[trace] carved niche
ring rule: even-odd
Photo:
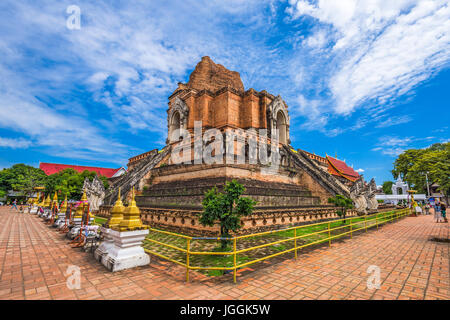
[[[278,128],[279,132],[278,138],[280,143],[287,145],[291,144],[290,143],[289,131],[290,123],[290,118],[288,112],[287,107],[281,96],[277,96],[269,105],[267,108],[267,116],[268,130],[271,138],[276,138],[276,131]]]
[[[176,129],[181,129],[187,130],[187,125],[189,112],[189,108],[183,100],[179,97],[175,97],[175,98],[171,103],[171,105],[168,111],[168,136],[167,143],[173,142],[179,139],[172,139],[172,134]]]

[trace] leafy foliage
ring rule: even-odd
[[[0,171],[0,190],[6,193],[8,190],[21,191],[26,195],[31,195],[34,191],[35,187],[44,185],[47,177],[45,173],[40,169],[30,166],[23,164],[15,164],[10,168],[6,168]]]
[[[203,211],[199,220],[202,225],[207,226],[213,226],[216,222],[220,222],[220,227],[221,237],[230,237],[230,231],[235,232],[241,228],[240,221],[241,217],[250,215],[252,213],[255,203],[257,202],[247,197],[241,197],[245,190],[244,186],[235,180],[226,183],[223,193],[218,192],[217,188],[215,187],[205,193],[205,196],[202,203],[203,205]],[[225,248],[227,244],[227,241],[222,241],[222,247]]]
[[[332,197],[328,199],[328,203],[333,204],[337,207],[341,209],[337,212],[339,216],[343,216],[343,219],[345,219],[347,210],[350,209],[354,208],[353,201],[345,196],[339,195],[334,196],[336,197]],[[345,220],[342,222],[345,223]]]
[[[382,189],[384,193],[384,194],[389,195],[393,194],[392,193],[392,185],[395,183],[391,181],[385,181],[385,183],[384,181],[382,185]]]
[[[79,200],[82,194],[81,190],[86,177],[92,180],[96,175],[96,173],[87,171],[80,173],[72,169],[66,169],[58,173],[47,176],[42,170],[34,167],[22,164],[16,164],[10,168],[6,168],[0,171],[0,196],[10,190],[21,191],[26,195],[30,195],[34,192],[34,188],[40,186],[45,186],[45,193],[53,195],[54,191],[60,191],[59,195],[62,199],[67,194],[68,198]],[[109,185],[106,177],[100,175],[100,177],[106,189]]]
[[[68,198],[77,200],[81,199],[82,193],[82,189],[84,181],[86,177],[91,181],[98,174],[86,170],[81,173],[69,168],[54,174],[48,176],[45,186],[46,188],[46,192],[52,194],[56,191],[60,191],[60,196],[63,197],[67,194]],[[106,189],[108,186],[107,177],[100,176],[100,177]]]
[[[450,142],[435,144],[428,148],[424,149],[414,149],[408,150],[399,155],[394,164],[394,169],[391,171],[394,177],[401,175],[404,181],[408,182],[414,189],[422,193],[426,193],[427,189],[426,184],[426,173],[428,174],[429,184],[435,182],[441,186],[441,191],[448,197],[450,193]]]

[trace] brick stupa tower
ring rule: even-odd
[[[349,195],[349,189],[323,170],[302,151],[295,151],[290,145],[290,119],[287,105],[281,97],[273,95],[264,90],[259,92],[253,89],[245,90],[239,74],[213,62],[209,57],[203,57],[191,74],[187,83],[181,83],[169,97],[167,116],[168,139],[166,147],[160,151],[154,150],[131,158],[128,163],[129,173],[115,180],[104,200],[103,212],[107,212],[113,205],[120,186],[125,196],[134,186],[139,191],[135,201],[141,210],[144,221],[151,224],[182,227],[191,231],[209,230],[198,225],[196,218],[201,209],[201,203],[205,192],[216,185],[220,189],[228,181],[235,179],[244,185],[246,189],[245,195],[253,198],[257,203],[255,214],[272,214],[281,210],[300,213],[309,208],[328,209],[327,199],[337,194]],[[251,137],[261,143],[276,144],[279,151],[279,166],[275,174],[263,174],[261,169],[267,165],[249,161],[249,140],[233,146],[235,157],[243,156],[244,162],[235,161],[231,163],[225,159],[220,163],[195,162],[197,140],[195,125],[201,122],[201,135],[208,130],[214,129],[222,134],[225,142],[225,135],[250,130],[257,132]],[[186,130],[194,138],[188,144],[191,151],[188,163],[174,163],[172,156],[174,149],[181,146],[177,134],[177,129]],[[265,139],[261,139],[260,130],[266,130],[267,134]],[[282,218],[280,224],[290,222]],[[279,132],[276,140],[274,133]]]

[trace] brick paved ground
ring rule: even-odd
[[[341,242],[333,244],[331,248],[323,247],[300,255],[298,260],[291,259],[239,276],[237,284],[233,284],[229,275],[213,279],[191,272],[192,283],[184,283],[184,269],[153,258],[151,265],[131,270],[111,273],[93,259],[91,255],[70,247],[62,235],[45,225],[35,216],[14,212],[8,208],[0,208],[0,299],[295,299],[450,299],[449,244],[430,241],[430,237],[449,238],[449,224],[434,224],[431,216],[411,217]],[[69,265],[80,265],[82,276],[81,289],[69,290],[66,286],[65,271]],[[368,275],[366,271],[371,264],[381,267],[381,289],[369,290],[366,285]]]

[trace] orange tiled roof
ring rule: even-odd
[[[350,167],[343,161],[330,157],[327,154],[326,158],[329,164],[328,169],[329,173],[336,176],[340,176],[352,182],[354,182],[359,179],[360,175],[352,168]]]

